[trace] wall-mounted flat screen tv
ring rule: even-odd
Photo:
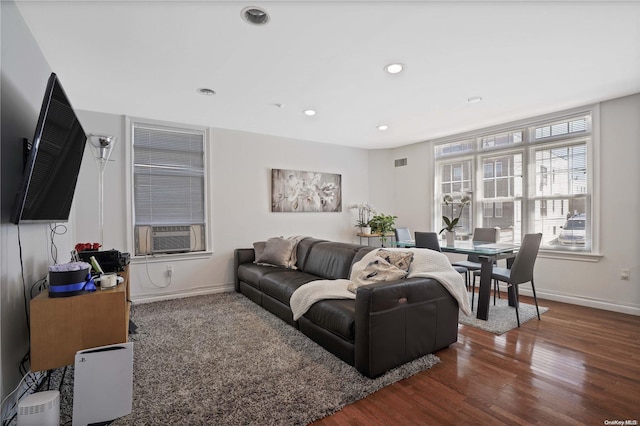
[[[30,150],[26,157],[22,185],[17,196],[11,220],[15,223],[43,222],[47,223],[64,222],[68,220],[87,137],[74,111],[56,74],[52,73],[48,82]]]

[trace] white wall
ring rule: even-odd
[[[556,256],[541,253],[536,264],[535,272],[537,293],[539,297],[599,308],[640,315],[640,221],[636,218],[640,207],[640,169],[637,164],[640,157],[640,94],[602,102],[600,106],[600,142],[601,150],[598,157],[600,164],[600,212],[594,211],[594,219],[600,223],[600,249],[602,256],[597,262],[560,259]],[[407,157],[408,165],[404,168],[397,168],[394,175],[395,213],[400,218],[398,224],[409,226],[412,231],[432,231],[434,173],[433,168],[433,148],[430,141],[393,149],[393,159]],[[630,281],[619,280],[621,268],[631,269]],[[522,286],[522,294],[528,294],[527,286]]]
[[[51,69],[14,3],[10,1],[1,1],[0,5],[1,21],[1,70],[1,111],[0,178],[1,199],[0,206],[0,314],[1,331],[0,358],[1,393],[3,397],[16,386],[20,378],[18,367],[29,346],[25,312],[25,292],[28,294],[34,282],[47,274],[47,267],[51,263],[49,237],[49,226],[45,224],[25,224],[20,226],[20,240],[22,244],[24,271],[24,285],[20,264],[18,237],[18,228],[9,221],[16,193],[21,183],[23,174],[22,159],[22,138],[33,139],[35,128],[47,82]],[[61,254],[68,250],[69,234],[56,237],[55,241]],[[65,76],[60,76],[63,83]]]
[[[253,242],[279,235],[306,235],[338,241],[355,242],[352,213],[345,207],[352,203],[369,200],[369,163],[367,150],[294,140],[245,132],[210,128],[210,156],[209,195],[211,203],[213,254],[195,259],[184,260],[181,256],[170,256],[159,259],[135,259],[131,266],[131,289],[133,301],[144,301],[209,292],[231,290],[233,281],[233,249],[240,247],[251,247]],[[79,116],[87,133],[103,133],[119,136],[105,173],[105,247],[133,253],[134,249],[128,245],[126,200],[126,152],[129,142],[125,138],[125,117],[86,111],[80,111]],[[338,213],[271,213],[270,208],[270,176],[272,168],[338,173],[342,175],[343,212]],[[75,237],[77,242],[93,242],[99,240],[97,198],[98,176],[95,162],[88,147],[81,170],[76,198],[84,201],[75,203]],[[156,287],[167,285],[166,267],[170,264],[173,269],[171,284],[165,288]]]

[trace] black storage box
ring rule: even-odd
[[[91,256],[94,256],[102,269],[104,273],[113,272],[118,272],[123,271],[130,261],[130,257],[129,253],[121,253],[120,251],[111,249],[113,250],[84,250],[77,253],[82,261],[90,263]]]

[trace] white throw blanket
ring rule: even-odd
[[[324,299],[355,299],[356,295],[347,289],[348,285],[352,281],[344,279],[338,279],[336,280],[316,280],[303,285],[294,291],[290,300],[290,304],[293,314],[293,320],[296,321],[316,302]]]
[[[471,315],[471,309],[468,296],[462,276],[452,266],[445,254],[431,250],[411,248],[385,248],[385,250],[412,251],[414,255],[407,278],[417,277],[432,278],[441,283],[457,301],[460,308],[465,315]],[[337,280],[319,280],[310,282],[296,289],[292,295],[290,302],[294,320],[299,319],[315,302],[325,299],[355,299],[355,294],[347,290],[350,280],[341,279]],[[376,255],[378,250],[373,250],[353,265],[350,277],[352,279],[363,270]]]

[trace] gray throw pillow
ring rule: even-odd
[[[294,240],[279,237],[268,238],[263,251],[259,257],[257,257],[255,262],[261,264],[268,264],[276,266],[280,266],[289,268],[292,251],[296,243]]]
[[[264,251],[266,244],[266,242],[262,241],[258,242],[253,243],[254,253],[254,263],[258,263],[257,261],[262,255]]]

